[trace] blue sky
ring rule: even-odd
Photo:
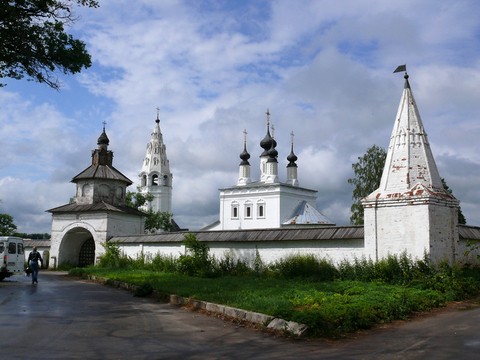
[[[51,216],[45,210],[65,204],[75,194],[75,186],[68,181],[91,164],[91,153],[105,121],[116,168],[137,184],[146,145],[155,124],[156,108],[160,108],[161,127],[173,176],[173,211],[176,221],[183,227],[198,229],[218,219],[219,189],[237,183],[239,155],[243,149],[243,129],[248,131],[247,146],[251,155],[252,179],[258,179],[260,147],[266,128],[266,111],[269,107],[278,145],[280,179],[285,182],[291,130],[295,132],[295,148],[300,186],[318,190],[317,209],[340,225],[349,223],[352,188],[346,181],[353,176],[351,166],[372,144],[387,147],[403,88],[403,75],[392,73],[396,66],[406,62],[412,88],[439,170],[459,200],[469,224],[480,225],[480,101],[480,1],[340,1],[208,1],[100,0],[100,9],[76,9],[81,19],[68,30],[86,43],[93,62],[92,67],[75,76],[60,75],[63,86],[59,93],[35,82],[7,80],[7,86],[0,89],[0,200],[0,212],[12,214],[20,232],[50,232]]]

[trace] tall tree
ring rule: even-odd
[[[352,198],[354,202],[351,207],[352,214],[350,218],[350,223],[353,225],[362,225],[364,222],[364,211],[361,200],[377,189],[379,187],[387,153],[385,149],[375,145],[371,146],[373,147],[367,149],[366,153],[362,157],[358,157],[358,162],[351,165],[355,174],[355,178],[348,179],[348,183],[355,186]]]
[[[91,56],[86,52],[85,43],[65,33],[65,27],[78,20],[73,11],[74,6],[98,7],[98,2],[94,0],[2,0],[0,4],[0,79],[6,77],[21,79],[27,76],[28,80],[46,84],[51,87],[58,90],[61,84],[55,73],[72,74],[78,73],[84,68],[91,67]],[[6,85],[0,83],[0,87]]]
[[[14,224],[14,220],[12,216],[8,214],[0,214],[0,235],[3,236],[7,236],[14,235],[15,231],[17,230],[17,226]]]
[[[458,212],[458,223],[461,224],[467,224],[466,219],[461,210],[461,208],[459,205]],[[446,182],[444,178],[441,179],[444,189],[450,194],[453,195],[453,192],[449,187]]]

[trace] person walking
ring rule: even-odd
[[[32,274],[32,284],[37,283],[38,285],[38,274],[39,268],[38,261],[40,261],[42,266],[43,266],[43,261],[39,252],[37,252],[37,248],[38,247],[34,246],[32,251],[29,255],[28,260],[28,264],[29,264],[32,271],[31,276]]]

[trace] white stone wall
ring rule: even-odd
[[[252,264],[255,258],[257,249],[262,261],[266,264],[274,262],[293,254],[313,254],[322,258],[327,258],[337,264],[343,260],[347,260],[351,261],[355,258],[361,258],[364,254],[364,242],[360,239],[347,239],[345,240],[317,240],[283,241],[243,242],[205,242],[210,248],[210,254],[214,256],[218,259],[224,258],[227,252],[231,254],[237,259],[247,261]],[[142,252],[153,256],[158,253],[165,255],[177,257],[181,254],[185,254],[185,248],[180,242],[170,243],[153,243],[149,244],[121,243],[120,248],[123,254],[136,258]]]
[[[456,260],[455,249],[455,244],[458,240],[457,215],[457,208],[432,203],[432,199],[409,199],[407,200],[391,200],[376,204],[367,202],[364,209],[365,239],[366,255],[374,259],[384,258],[391,254],[400,254],[405,251],[414,258],[422,259],[426,252],[434,263],[447,259],[451,263]]]

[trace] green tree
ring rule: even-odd
[[[172,214],[168,212],[160,212],[162,211],[154,212],[151,208],[147,212],[148,216],[149,215],[145,221],[145,233],[154,233],[159,230],[167,232],[171,231],[173,227],[171,220]]]
[[[152,201],[154,198],[153,194],[148,193],[144,194],[139,191],[138,187],[136,192],[127,191],[126,196],[126,205],[133,208],[138,209],[143,206],[148,202]]]
[[[12,216],[7,214],[0,214],[0,235],[3,236],[7,236],[14,235],[15,231],[17,230],[17,226],[14,224],[14,220]]]
[[[145,212],[149,215],[148,216],[145,221],[145,233],[154,233],[159,230],[167,232],[171,231],[173,227],[171,220],[172,214],[168,212],[160,212],[162,211],[155,212],[151,209]],[[127,191],[126,196],[126,205],[130,207],[134,208],[138,210],[148,202],[152,201],[154,197],[151,193],[142,194],[137,187],[137,192]]]
[[[27,76],[29,81],[35,81],[46,84],[54,89],[60,89],[60,82],[55,73],[72,74],[78,73],[84,68],[91,67],[91,58],[85,47],[85,43],[67,34],[64,28],[78,20],[73,11],[74,6],[86,6],[94,8],[98,7],[98,2],[94,0],[2,0],[0,5],[0,79],[7,77],[15,79],[21,79]],[[0,83],[0,87],[6,85]]]
[[[458,223],[461,224],[467,224],[466,219],[461,210],[461,208],[459,205],[458,212]],[[446,182],[444,178],[441,179],[444,189],[450,194],[453,195],[453,192],[449,187]]]
[[[352,214],[350,218],[350,223],[353,225],[362,225],[364,222],[364,211],[361,200],[377,189],[379,187],[387,153],[385,149],[375,145],[371,146],[373,147],[367,149],[366,153],[362,157],[358,157],[358,162],[351,165],[355,174],[355,178],[348,179],[348,183],[355,186],[352,198],[354,202],[351,207]]]

